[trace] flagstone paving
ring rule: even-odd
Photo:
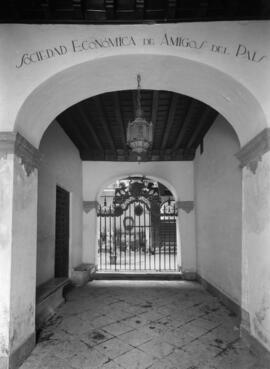
[[[270,369],[270,363],[266,363],[252,353],[239,336],[238,319],[214,297],[210,295],[197,283],[181,281],[94,281],[84,287],[75,289],[68,294],[66,304],[62,305],[40,333],[38,343],[30,356],[19,369],[93,369],[97,368],[112,369],[256,369]]]

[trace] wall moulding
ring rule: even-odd
[[[186,213],[190,213],[194,208],[194,201],[178,201],[177,200],[176,205],[179,210],[182,210],[186,212]]]
[[[17,158],[19,158],[21,164],[24,168],[28,176],[36,169],[39,167],[40,159],[40,155],[38,150],[26,140],[23,136],[18,133],[14,132],[0,132],[0,159],[6,159],[8,154],[15,154]]]
[[[236,155],[237,158],[240,162],[240,168],[246,167],[250,169],[253,174],[255,174],[258,166],[258,164],[264,154],[270,150],[270,128],[266,128],[245,145],[242,148]]]
[[[97,209],[98,205],[98,202],[95,200],[91,201],[83,201],[83,211],[88,214],[92,209]]]

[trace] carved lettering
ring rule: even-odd
[[[118,36],[120,37],[112,38],[97,39],[91,40],[84,40],[80,42],[77,40],[73,40],[71,41],[72,45],[72,48],[73,52],[80,52],[94,49],[105,48],[115,48],[119,47],[136,46],[136,43],[133,37],[123,36]]]
[[[159,40],[149,37],[143,37],[138,40],[132,36],[120,35],[116,37],[91,38],[82,40],[78,39],[72,39],[69,45],[60,45],[58,46],[34,51],[23,54],[19,62],[16,66],[17,69],[33,64],[57,57],[63,56],[69,53],[76,53],[89,52],[101,49],[103,49],[143,46],[147,48],[156,45],[168,47],[199,50],[203,49],[212,53],[224,55],[230,55],[234,57],[244,59],[253,63],[259,63],[267,58],[267,56],[259,53],[258,51],[250,50],[246,45],[239,43],[237,47],[234,51],[224,45],[212,43],[207,40],[198,40],[180,35],[172,35],[165,32]]]
[[[61,56],[67,54],[68,50],[66,46],[62,45],[57,46],[59,47],[50,48],[43,50],[39,50],[32,53],[27,53],[23,54],[23,55],[20,62],[16,67],[16,68],[20,68],[24,65],[28,65],[32,63],[40,62],[40,61],[52,58],[57,56]]]
[[[160,44],[161,46],[163,45],[188,48],[196,49],[200,49],[204,47],[207,43],[207,41],[205,40],[201,42],[196,41],[188,38],[187,37],[177,36],[175,37],[171,36],[169,37],[166,32]]]
[[[211,49],[212,52],[224,54],[229,54],[227,47],[220,45],[218,45],[212,44]]]
[[[248,49],[245,45],[241,44],[239,44],[236,53],[236,57],[240,57],[248,60],[249,61],[257,63],[261,62],[262,60],[266,58],[266,55],[258,55],[257,51],[252,51]]]

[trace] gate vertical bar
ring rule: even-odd
[[[137,268],[136,267],[137,250],[137,227],[136,216],[134,219],[134,266],[135,272]],[[133,215],[134,213],[134,203],[133,205]]]
[[[146,255],[147,257],[146,250],[147,249],[146,246],[147,235],[146,218],[145,209],[146,207],[144,203],[143,205],[143,213],[144,229],[144,233],[145,231],[144,236],[144,270],[146,270]]]
[[[139,243],[138,241],[139,247],[139,269],[141,272],[141,215],[139,215],[138,219],[139,217]]]
[[[124,259],[125,263],[125,268],[124,268],[126,272],[127,268],[126,258],[127,256],[127,239],[126,234],[126,230],[124,227],[124,234],[125,250],[124,249],[125,255]],[[122,219],[125,219],[126,213],[126,209],[124,212],[124,218]]]
[[[148,216],[149,232],[149,252],[148,250],[149,254],[149,270],[153,269],[151,267],[151,263],[152,247],[152,236],[151,225],[151,221],[150,210],[148,210]]]
[[[107,270],[107,210],[105,207],[105,218],[104,216],[105,222],[105,270]]]
[[[165,204],[164,209],[164,218],[162,223],[163,223],[162,227],[163,237],[163,256],[163,268],[165,271],[166,267],[167,249],[167,241],[168,243],[167,236],[167,232],[166,230],[167,226],[166,222],[167,224],[166,216],[167,218],[167,208]]]
[[[100,265],[100,269],[102,269],[102,218],[101,213],[102,209],[100,204],[99,207],[99,255]]]
[[[129,270],[131,270],[131,264],[132,262],[131,259],[132,261],[131,256],[131,232],[132,231],[128,230],[129,234]],[[129,208],[129,217],[131,213],[130,205]]]
[[[113,224],[114,230],[113,228],[114,240],[114,258],[113,258],[115,266],[114,264],[114,266],[115,272],[116,270],[117,255],[116,250],[116,222],[115,213],[113,216]]]
[[[174,216],[175,230],[175,236],[174,249],[173,247],[174,253],[174,270],[176,270],[176,262],[177,246],[177,227],[176,218],[177,216],[175,204],[174,205],[173,212]]]
[[[161,246],[160,237],[158,241],[159,256],[159,268],[158,268],[160,272],[161,270]],[[159,219],[160,217],[160,211],[159,213]],[[159,223],[160,225],[160,222]]]
[[[120,272],[122,268],[121,260],[122,258],[122,216],[120,213],[119,222],[120,223],[119,226],[120,233],[119,242],[119,246],[120,262]]]
[[[173,215],[173,212],[172,215],[169,215],[168,220],[169,218],[169,268],[171,271],[171,232],[173,232],[174,228],[172,221],[171,217],[172,219]],[[172,213],[168,213],[170,214]]]
[[[112,207],[110,204],[109,211],[109,230],[110,228],[109,234],[109,238],[110,236],[109,241],[109,269],[111,269],[111,260],[112,250],[111,248],[112,244],[111,246],[112,240],[112,226],[111,222],[112,224],[111,218],[112,220]]]

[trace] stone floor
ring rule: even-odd
[[[90,369],[94,368],[115,369],[174,369],[270,369],[270,364],[262,363],[245,345],[239,337],[236,317],[221,304],[217,299],[210,295],[197,283],[180,281],[94,281],[83,287],[72,290],[67,297],[67,303],[62,306],[40,334],[39,341],[31,355],[20,369]]]

